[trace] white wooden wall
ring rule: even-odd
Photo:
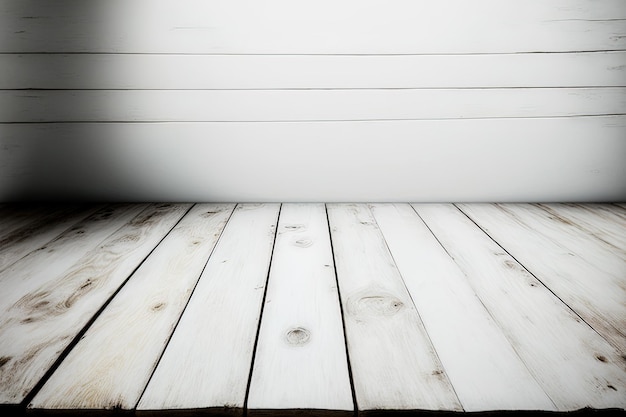
[[[49,197],[109,200],[275,201],[583,201],[626,200],[626,0],[9,0],[0,0],[0,200]]]

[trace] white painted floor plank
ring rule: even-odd
[[[243,204],[238,205],[208,263],[189,303],[163,356],[138,405],[137,410],[207,408],[227,409],[237,412],[243,410],[255,342],[280,208],[280,204]]]
[[[56,210],[54,209],[49,213],[36,217],[32,217],[34,221],[9,233],[0,239],[0,272],[4,269],[28,254],[46,244],[74,224],[101,208],[101,206],[91,206],[90,208],[75,206],[73,207],[67,207]]]
[[[257,409],[301,409],[354,410],[349,377],[342,320],[326,213],[324,204],[283,204],[281,211],[262,319],[260,329],[248,401],[249,413]]]
[[[556,220],[566,222],[605,242],[610,245],[617,251],[626,252],[626,217],[621,217],[608,210],[590,209],[584,205],[559,203],[555,204],[544,204],[538,205],[556,218]]]
[[[130,409],[134,408],[152,373],[215,245],[233,209],[233,205],[199,204],[193,207],[155,249],[91,326],[28,406],[32,409],[68,409],[75,408],[98,409]]]
[[[409,204],[376,204],[370,207],[381,230],[443,366],[465,411],[538,409],[555,410],[555,406],[528,370],[502,331],[483,304],[458,266],[436,239]]]
[[[622,352],[626,352],[626,286],[624,282],[624,276],[620,277],[601,271],[586,260],[585,255],[576,254],[558,240],[551,239],[543,235],[541,226],[526,224],[500,206],[487,204],[479,205],[460,205],[461,209],[529,271],[534,275],[597,331]]]
[[[110,236],[144,209],[146,205],[115,205],[99,210],[60,235],[45,247],[29,254],[0,273],[0,281],[3,292],[0,298],[0,355],[2,362],[0,377],[0,404],[16,404],[22,401],[82,327],[65,327],[65,320],[75,320],[83,313],[72,308],[80,301],[81,295],[93,289],[89,277],[82,274],[74,281],[73,276],[78,272],[91,267],[83,262],[93,259],[89,255],[98,258],[104,240]],[[84,323],[90,319],[90,315],[78,319]],[[50,326],[56,322],[62,330]],[[96,311],[101,304],[93,306]]]
[[[328,210],[332,240],[345,322],[347,343],[353,376],[358,410],[394,409],[462,410],[461,406],[432,345],[381,234],[367,206],[363,204],[330,204]]]
[[[613,247],[581,230],[573,225],[563,221],[538,207],[531,204],[498,204],[499,207],[520,222],[549,239],[565,248],[606,274],[613,276],[618,286],[626,277],[626,246],[619,248]]]
[[[598,408],[617,407],[626,407],[625,395],[626,387],[625,359],[619,352],[585,323],[537,279],[530,274],[459,210],[452,205],[432,204],[413,204],[414,208],[465,274],[472,287],[513,345],[516,351],[543,388],[560,410],[572,410],[589,406]],[[484,205],[463,205],[463,211],[470,207],[476,211]]]

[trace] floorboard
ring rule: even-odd
[[[152,204],[96,205],[0,205],[0,411],[16,414],[138,415],[311,416],[392,416],[525,415],[533,410],[580,415],[626,414],[626,205],[602,203],[485,204],[334,203],[236,204]]]

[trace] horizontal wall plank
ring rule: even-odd
[[[626,114],[626,87],[617,88],[493,89],[329,90],[194,91],[0,91],[0,108],[0,122],[128,122],[183,121],[305,121],[328,120],[385,120],[520,117],[547,117]]]
[[[512,3],[495,0],[446,0],[434,2],[367,0],[351,0],[339,2],[327,0],[305,3],[286,0],[270,0],[259,2],[244,0],[159,0],[88,2],[77,0],[62,0],[51,2],[32,0],[9,0],[3,2],[0,11],[0,52],[110,52],[185,53],[382,54],[483,53],[618,50],[626,49],[626,11],[621,0],[531,0]]]
[[[626,151],[626,115],[605,117],[366,122],[190,123],[0,124],[0,196],[3,201],[29,196],[63,198],[146,201],[370,201],[374,195],[377,201],[623,201],[626,197],[626,167],[622,161]]]
[[[303,55],[190,55],[102,54],[0,54],[0,89],[286,89],[331,88],[426,88],[571,87],[626,86],[626,51],[609,52],[541,54],[466,55],[311,56]]]

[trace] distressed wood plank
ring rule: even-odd
[[[621,156],[626,154],[626,116],[605,117],[415,121],[264,123],[178,123],[22,124],[0,125],[0,167],[5,160],[16,167],[0,170],[0,193],[8,196],[14,193],[15,174],[22,179],[23,192],[39,197],[107,199],[141,201],[369,201],[374,194],[377,201],[579,201],[619,199],[626,181],[626,167]],[[223,176],[233,169],[233,160],[244,175]],[[181,171],[180,160],[185,160],[185,169]],[[557,176],[554,160],[559,160]],[[207,164],[206,155],[210,155],[211,163]]]
[[[61,313],[70,308],[75,300],[76,283],[68,289],[67,298],[56,299],[52,295],[53,304],[45,298],[51,295],[46,292],[72,268],[76,266],[83,256],[98,247],[103,241],[144,209],[146,205],[112,205],[99,210],[60,235],[50,243],[29,254],[0,272],[0,282],[3,292],[0,302],[0,310],[3,318],[2,322],[1,354],[3,361],[0,379],[0,404],[15,404],[20,403],[51,365],[60,352],[55,347],[68,343],[81,329],[73,328],[70,333],[50,340],[40,345],[32,344],[28,341],[29,336],[18,331],[13,334],[11,329],[23,323],[24,327],[46,332],[47,328],[38,326],[35,319],[32,326],[27,315],[33,313],[37,319],[39,308],[44,312],[56,314]]]
[[[334,410],[354,410],[350,384],[343,328],[325,207],[321,204],[284,204],[281,209],[280,218],[259,334],[247,406],[249,415],[256,410],[303,409]]]
[[[626,13],[620,0],[530,0],[512,5],[498,0],[448,0],[424,3],[402,0],[391,3],[380,0],[348,0],[340,3],[324,0],[302,4],[284,0],[269,0],[261,3],[244,0],[212,1],[193,0],[169,1],[139,0],[135,1],[111,0],[103,4],[72,0],[60,0],[53,3],[32,0],[5,0],[0,9],[0,52],[87,52],[261,54],[381,54],[499,53],[626,50],[625,25]]]
[[[583,231],[574,224],[554,216],[538,207],[530,204],[498,204],[501,208],[519,221],[534,229],[550,240],[557,243],[595,267],[607,274],[613,276],[617,285],[626,278],[626,246],[619,248],[608,245],[603,241],[594,237]]]
[[[351,55],[196,55],[128,54],[0,54],[0,89],[240,89],[425,88],[583,87],[622,87],[626,85],[626,51],[602,52],[545,54],[461,55],[389,55],[385,56]]]
[[[585,323],[536,278],[529,273],[460,211],[452,205],[414,204],[414,208],[464,273],[469,283],[512,344],[520,357],[556,405],[559,410],[574,410],[586,407],[600,408],[625,407],[626,376],[625,357]],[[482,207],[477,205],[463,205],[463,209]],[[595,300],[596,304],[604,301]]]
[[[169,339],[214,246],[233,209],[233,205],[199,204],[191,209],[133,274],[131,278],[86,332],[28,406],[31,409],[71,409],[75,408],[98,409],[131,409],[135,407]]]
[[[515,350],[474,291],[468,280],[451,257],[442,247],[409,204],[374,204],[371,209],[394,259],[436,351],[465,411],[538,409],[543,410],[556,410],[555,406],[520,359]]]
[[[205,269],[194,293],[159,364],[138,405],[138,410],[179,409],[201,408],[206,409],[228,409],[233,412],[242,412],[245,398],[255,341],[280,207],[276,204],[257,205],[243,204],[238,205]]]
[[[579,228],[608,244],[617,250],[623,251],[626,250],[626,217],[621,217],[610,211],[611,207],[607,205],[608,210],[593,209],[584,205],[568,204],[540,204],[539,206],[557,218],[570,223],[575,227]]]
[[[16,233],[17,230],[29,227],[29,224],[36,222],[39,217],[46,216],[49,212],[49,208],[36,204],[14,203],[10,203],[5,205],[5,206],[0,214],[0,239],[7,239],[11,234]]]
[[[0,271],[17,261],[32,251],[40,248],[74,224],[78,222],[97,210],[103,206],[96,206],[92,205],[91,207],[71,206],[60,208],[51,207],[39,216],[33,216],[33,220],[27,224],[10,232],[0,238]]]
[[[567,117],[626,113],[626,87],[601,88],[505,89],[425,89],[307,90],[183,91],[177,90],[123,91],[0,91],[0,101],[10,105],[0,107],[0,122],[22,123],[45,122],[131,122],[258,121],[372,120],[489,118]]]
[[[461,406],[424,328],[421,320],[382,236],[367,206],[354,204],[348,205],[331,204],[327,207],[344,318],[348,351],[352,369],[358,410],[395,409],[461,410]]]
[[[509,253],[606,339],[622,352],[626,352],[626,287],[622,276],[616,277],[595,267],[587,261],[585,257],[574,253],[559,240],[550,239],[541,233],[546,227],[536,224],[527,224],[503,207],[496,205],[460,205],[461,209]]]

